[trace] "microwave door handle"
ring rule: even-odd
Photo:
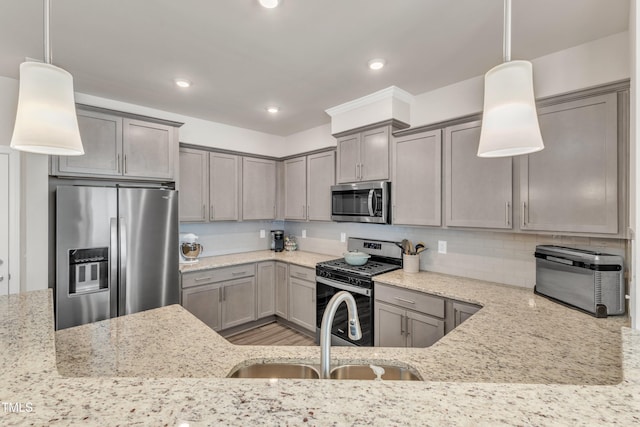
[[[370,189],[369,191],[368,200],[368,206],[369,216],[372,217],[375,215],[374,211],[373,200],[374,202],[375,191],[374,189]]]

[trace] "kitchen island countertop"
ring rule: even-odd
[[[31,411],[0,413],[2,425],[20,424],[159,425],[243,425],[264,424],[279,425],[586,425],[631,425],[640,423],[640,332],[623,327],[625,318],[597,319],[550,302],[528,290],[425,272],[410,276],[400,271],[378,276],[377,281],[483,305],[480,311],[429,349],[333,348],[332,358],[341,362],[362,360],[389,361],[416,366],[427,382],[375,382],[323,380],[244,380],[223,378],[233,367],[253,361],[281,360],[319,362],[319,348],[233,346],[179,306],[171,306],[58,332],[57,340],[53,328],[52,296],[48,290],[0,297],[0,341],[6,350],[1,354],[0,399],[4,402],[30,403]],[[603,339],[607,340],[584,359],[575,351]],[[535,366],[545,359],[550,360],[539,368]],[[56,368],[56,344],[58,348],[58,372]]]

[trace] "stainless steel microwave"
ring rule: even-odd
[[[390,183],[387,181],[379,181],[375,182],[368,182],[337,185],[331,187],[332,203],[332,211],[331,220],[341,222],[390,223],[389,207],[390,203]]]

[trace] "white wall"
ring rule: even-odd
[[[13,131],[17,106],[18,92],[18,82],[17,80],[0,76],[0,104],[0,145],[4,145],[9,146]]]
[[[331,133],[331,123],[326,124],[287,136],[285,141],[286,145],[286,151],[287,155],[297,154],[327,147],[336,147],[336,140]]]

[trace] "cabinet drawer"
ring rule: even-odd
[[[289,269],[290,273],[290,277],[298,278],[304,280],[315,282],[315,270],[313,269],[303,267],[296,265],[290,265]]]
[[[426,294],[421,292],[417,292],[397,287],[378,284],[376,282],[375,287],[375,299],[433,316],[444,318],[445,312],[445,300],[441,298]]]
[[[186,288],[199,285],[253,276],[255,275],[255,263],[236,266],[211,269],[195,272],[186,273],[182,274],[182,288]]]

